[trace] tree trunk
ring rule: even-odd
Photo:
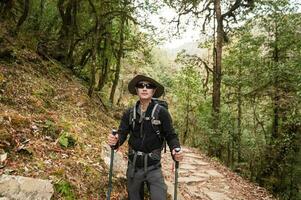
[[[242,133],[241,130],[242,112],[242,91],[241,80],[240,78],[242,73],[241,70],[241,65],[239,65],[238,74],[238,79],[239,81],[237,91],[237,135],[236,139],[237,147],[237,161],[240,162],[242,161],[241,152],[241,137]]]
[[[73,51],[74,53],[76,43],[75,39],[75,35],[77,31],[77,24],[76,20],[77,16],[77,12],[78,2],[75,0],[69,0],[65,5],[65,0],[59,0],[57,4],[62,21],[62,25],[59,35],[60,33],[59,40],[59,48],[62,49],[64,56],[64,64],[66,64],[69,68],[73,70],[74,60],[73,55]]]
[[[107,33],[105,37],[104,42],[103,50],[101,54],[102,60],[102,64],[100,72],[100,77],[98,83],[97,90],[101,91],[105,85],[108,75],[108,70],[110,65],[111,55],[112,48],[111,47],[111,39],[112,23],[110,22],[106,27],[106,31]]]
[[[232,141],[231,143],[231,138],[230,136],[227,142],[227,162],[226,164],[229,168],[231,161],[231,149],[232,151],[231,145]]]
[[[97,48],[99,37],[99,30],[98,25],[99,27],[99,21],[96,9],[92,1],[90,0],[89,1],[89,3],[95,16],[95,26],[94,35],[92,38],[92,45],[91,43],[92,49],[92,64],[91,69],[90,84],[88,94],[91,98],[93,93],[95,85],[96,67],[97,58],[96,56]]]
[[[111,90],[110,97],[110,101],[113,106],[114,102],[114,98],[116,89],[118,84],[120,72],[121,65],[121,61],[123,54],[124,37],[125,21],[126,20],[124,15],[122,15],[120,21],[121,19],[120,25],[119,42],[119,48],[117,53],[117,57],[116,66],[115,74],[112,87]],[[124,8],[125,8],[127,3],[125,0],[124,4]]]
[[[120,89],[120,93],[119,97],[117,101],[117,105],[119,106],[123,96],[124,92],[124,82],[122,79]]]
[[[234,165],[235,159],[234,160],[235,156],[235,146],[234,141],[232,138],[231,145],[232,149],[231,154],[231,164],[230,165],[232,169],[234,169]]]
[[[88,94],[91,98],[92,97],[94,89],[95,83],[96,67],[96,45],[95,40],[96,42],[96,36],[94,36],[95,38],[93,39],[92,50],[92,62],[91,71],[90,82]]]
[[[187,98],[186,110],[185,125],[185,129],[183,137],[183,144],[184,146],[188,137],[189,129],[189,115],[190,103],[190,99],[189,97],[190,93],[187,93],[187,95],[186,100]]]
[[[40,17],[39,15],[40,19],[40,23],[41,22],[44,14],[45,2],[45,0],[41,0],[40,3]]]
[[[16,28],[16,32],[18,32],[18,31],[23,23],[24,23],[27,17],[29,12],[29,8],[30,4],[29,0],[24,0],[24,4],[23,13],[21,17],[19,18]]]
[[[103,41],[104,39],[103,46],[101,43],[100,48],[101,46],[103,47],[101,51],[99,51],[101,59],[101,68],[99,71],[99,77],[97,87],[97,91],[101,91],[107,82],[111,63],[113,49],[112,48],[112,20],[113,19],[109,18],[103,22],[104,30],[104,36]],[[114,5],[100,1],[100,7],[102,7],[100,15],[105,15],[110,12],[111,12],[113,8],[111,7]]]
[[[70,38],[69,45],[67,60],[67,66],[71,69],[75,68],[74,67],[74,58],[73,54],[75,50],[76,44],[75,37],[78,33],[77,21],[77,17],[78,1],[76,0],[70,0],[71,7],[70,16],[70,33],[68,37]]]
[[[217,25],[216,36],[215,53],[214,57],[213,74],[213,82],[212,105],[213,127],[213,133],[214,131],[213,137],[210,142],[211,144],[209,150],[209,155],[221,158],[222,149],[221,142],[221,133],[219,129],[220,111],[220,101],[221,73],[221,60],[222,56],[223,36],[223,21],[221,13],[221,1],[219,0],[215,0],[214,5],[215,12]]]
[[[274,86],[274,90],[272,99],[273,105],[273,120],[271,134],[271,141],[270,139],[271,144],[278,138],[279,132],[279,115],[280,107],[279,109],[280,104],[279,89],[278,82],[278,78],[276,74]]]
[[[279,122],[280,102],[280,98],[279,93],[280,95],[278,75],[277,69],[274,69],[276,76],[275,74],[274,81],[274,85],[273,83],[274,89],[272,98],[273,106],[273,119],[271,135],[271,145],[274,141],[274,140],[278,138],[279,132]],[[278,67],[279,59],[278,39],[278,28],[277,23],[276,21],[275,40],[275,47],[273,53],[273,60],[276,64],[275,63],[276,68]]]
[[[69,35],[69,28],[71,24],[71,7],[70,9],[71,4],[69,2],[66,9],[64,8],[65,0],[58,0],[57,6],[62,20],[62,24],[59,35],[60,39],[63,40]]]

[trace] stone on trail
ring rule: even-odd
[[[0,177],[0,200],[14,199],[15,200],[50,200],[54,192],[53,185],[52,185],[50,180],[35,179],[33,178],[17,176],[3,175],[1,176]]]
[[[114,176],[119,177],[121,177],[125,178],[125,176],[127,168],[127,160],[124,159],[124,155],[119,151],[115,151],[114,156],[114,161],[113,166]],[[111,149],[108,145],[104,145],[102,151],[102,156],[101,156],[104,160],[105,163],[108,167],[109,169],[110,163]]]
[[[211,191],[207,190],[209,191],[204,192],[210,199],[217,200],[231,200],[226,194],[219,192]]]
[[[206,170],[206,173],[213,177],[220,177],[220,178],[224,177],[224,176],[215,170],[213,169],[209,170]]]
[[[197,177],[191,176],[193,177],[180,177],[178,178],[178,182],[182,182],[181,183],[183,182],[189,185],[194,183],[198,183],[208,180],[205,178]]]

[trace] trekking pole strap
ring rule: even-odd
[[[133,166],[130,177],[133,178],[134,178],[135,170],[136,162],[137,158],[137,154],[134,154],[133,162]]]
[[[150,155],[147,154],[145,155],[144,156],[144,176],[146,177],[147,172],[148,170],[147,171],[148,167],[148,156]]]

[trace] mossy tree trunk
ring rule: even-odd
[[[113,82],[110,95],[110,98],[109,98],[112,105],[114,104],[114,98],[116,90],[119,80],[121,65],[121,60],[123,56],[124,52],[124,44],[125,30],[125,26],[126,18],[125,14],[122,14],[120,18],[119,38],[119,46],[117,51],[116,60],[116,65]],[[125,0],[123,4],[123,8],[124,12],[128,3],[126,0]]]

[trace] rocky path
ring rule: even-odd
[[[205,200],[269,200],[274,199],[262,188],[250,183],[215,161],[210,161],[206,156],[195,150],[188,148],[182,148],[185,154],[183,162],[181,162],[179,170],[179,179],[178,200],[198,200],[196,199]],[[173,167],[173,162],[169,153],[165,153],[162,160],[167,185],[169,189],[169,193],[173,195],[174,175]]]
[[[249,182],[231,171],[226,167],[215,161],[210,159],[199,151],[191,148],[183,147],[184,156],[184,160],[180,163],[179,174],[178,200],[275,200],[265,189],[255,185],[255,184]],[[173,160],[168,152],[162,155],[162,159],[163,171],[168,189],[168,193],[173,196],[174,190],[174,179]],[[117,152],[114,161],[115,175],[124,177],[127,164],[124,156],[125,150]],[[103,150],[103,158],[105,158],[105,162],[109,165],[109,147]]]

